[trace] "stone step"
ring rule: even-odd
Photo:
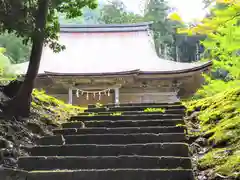
[[[161,113],[170,114],[184,114],[185,112],[185,108],[171,109],[167,109],[157,110],[150,112],[152,111],[143,111],[147,108],[139,107],[134,107],[128,108],[120,107],[116,108],[118,107],[114,108],[93,108],[85,110],[84,113],[96,113],[100,115],[109,114],[116,112],[120,112],[123,114],[121,115],[136,114],[163,114]]]
[[[170,133],[172,134],[166,133],[155,134],[151,133],[135,133],[133,134],[96,134],[74,135],[69,135],[63,136],[59,135],[51,136],[46,136],[41,138],[37,140],[37,144],[42,145],[54,145],[73,144],[130,144],[143,143],[174,142],[186,142],[186,138],[184,133]]]
[[[100,120],[143,120],[160,119],[182,119],[183,117],[183,115],[181,114],[143,114],[139,115],[123,115],[117,116],[111,115],[113,116],[104,115],[84,116],[74,116],[70,118],[70,121],[83,121]]]
[[[163,180],[194,180],[194,178],[192,170],[172,169],[137,169],[103,169],[99,170],[95,169],[90,169],[92,170],[77,170],[73,171],[73,170],[51,171],[34,171],[28,174],[27,180],[42,180],[44,179],[47,180],[109,180]]]
[[[182,106],[182,103],[180,102],[176,102],[172,103],[124,103],[116,105],[117,104],[104,104],[100,106],[103,107],[114,107],[119,106],[117,107],[128,106],[148,106],[146,107],[151,106],[164,106],[168,107],[175,106]],[[94,108],[98,106],[95,104],[90,104],[89,103],[88,108]]]
[[[154,156],[169,156],[188,157],[189,153],[188,144],[184,143],[150,143],[146,144],[129,144],[121,145],[117,144],[111,145],[87,144],[69,145],[54,145],[42,146],[26,147],[26,150],[33,156],[108,156],[131,155]]]
[[[174,168],[190,169],[192,168],[191,163],[191,159],[184,157],[160,157],[138,156],[108,156],[103,157],[99,156],[71,157],[58,157],[54,156],[48,157],[42,157],[44,156],[37,157],[22,157],[18,159],[18,168],[29,171],[38,170],[56,170],[56,169],[60,170],[69,169],[73,170],[84,169],[119,169],[123,168],[142,169],[176,169]]]
[[[100,128],[76,128],[58,129],[54,129],[53,132],[56,135],[67,135],[86,134],[121,134],[140,133],[184,133],[184,127],[175,127],[177,126],[167,127],[154,126],[150,127],[132,127],[114,128],[104,128],[106,127]]]
[[[146,114],[144,115],[160,114],[178,114],[183,115],[185,114],[185,110],[183,109],[169,109],[171,110],[167,110],[163,112],[155,111],[157,112],[145,112],[140,110],[136,111],[111,111],[113,110],[107,111],[109,110],[95,112],[91,112],[87,110],[84,110],[86,111],[77,115],[81,116],[85,116],[90,115],[94,113],[96,115],[114,115],[114,113],[117,113],[123,115],[139,115]]]
[[[85,121],[84,123],[82,122],[73,122],[63,123],[62,126],[64,128],[81,128],[85,126],[86,127],[105,127],[109,128],[122,127],[139,127],[158,126],[175,126],[179,124],[184,124],[184,122],[182,119],[178,119],[166,120],[162,119],[164,120],[119,120],[113,121],[109,120],[95,121]]]

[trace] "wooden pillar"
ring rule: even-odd
[[[114,90],[115,98],[115,104],[118,105],[120,103],[119,98],[119,88],[115,88]]]
[[[72,104],[73,102],[72,98],[73,100],[73,97],[72,88],[69,88],[68,91],[68,104]]]

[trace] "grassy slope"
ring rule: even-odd
[[[78,106],[74,106],[69,104],[66,104],[62,101],[46,94],[42,91],[34,90],[33,93],[32,112],[38,114],[40,117],[41,115],[41,120],[53,121],[51,122],[54,123],[61,123],[61,122],[66,120],[70,117],[74,115],[76,115],[81,112],[85,109]]]
[[[71,115],[76,115],[84,109],[76,106],[69,105],[57,99],[47,95],[43,92],[38,91],[34,90],[30,117],[22,119],[23,118],[10,118],[6,117],[2,114],[0,118],[0,139],[1,143],[0,148],[1,155],[0,156],[0,165],[7,167],[16,167],[16,161],[19,156],[27,156],[28,154],[24,147],[24,146],[35,145],[35,140],[41,137],[41,136],[52,135],[52,129],[59,127],[60,123],[67,120]],[[6,99],[7,97],[1,94],[1,98]]]
[[[203,170],[210,170],[214,174],[220,176],[229,178],[231,177],[236,178],[240,178],[240,111],[240,87],[236,88],[230,88],[223,92],[219,93],[214,96],[192,101],[186,103],[188,110],[188,116],[192,113],[197,111],[197,119],[200,126],[201,131],[194,135],[206,137],[208,141],[208,147],[209,149],[205,155],[198,159],[198,169]]]

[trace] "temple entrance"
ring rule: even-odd
[[[110,96],[103,96],[99,99],[98,95],[94,96],[96,97],[90,96],[89,95],[89,99],[86,99],[86,96],[81,96],[77,97],[75,96],[74,95],[72,104],[74,105],[83,106],[87,106],[89,104],[94,104],[98,103],[103,104],[114,103],[114,93],[110,93]]]
[[[118,88],[112,89],[108,88],[108,89],[101,90],[99,89],[85,90],[81,90],[76,88],[74,89],[69,89],[68,96],[68,103],[71,104],[81,106],[86,106],[89,104],[97,104],[95,103],[106,104],[113,103],[118,104],[119,102],[119,92]]]

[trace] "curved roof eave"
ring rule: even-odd
[[[182,74],[191,72],[200,71],[211,66],[212,66],[213,62],[212,64],[212,61],[208,61],[208,62],[202,64],[198,66],[191,68],[182,70],[170,71],[141,71],[138,73],[143,74],[160,74],[158,75],[165,74],[163,75],[172,74]]]
[[[139,69],[128,71],[115,72],[103,73],[66,73],[48,72],[44,72],[46,73],[41,75],[50,76],[62,76],[66,77],[73,76],[78,76],[82,77],[84,76],[89,77],[114,76],[134,75],[134,74],[138,75],[139,74],[147,74],[152,75],[156,74],[161,75],[161,74],[166,75],[182,74],[192,72],[200,71],[211,66],[212,65],[212,61],[208,61],[208,62],[202,64],[196,67],[191,68],[182,70],[172,71],[142,71]]]
[[[115,72],[99,73],[63,73],[51,72],[45,71],[45,75],[50,76],[92,76],[90,77],[95,76],[113,76],[126,75],[130,75],[137,74],[141,71],[138,69],[134,70],[128,71]]]

